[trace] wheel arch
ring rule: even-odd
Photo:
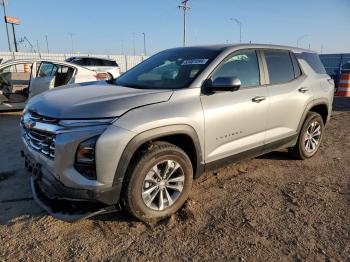
[[[125,148],[119,161],[114,178],[113,185],[120,183],[122,184],[128,167],[136,153],[145,145],[153,141],[163,141],[168,142],[180,147],[183,151],[184,150],[189,157],[192,163],[195,178],[199,176],[203,173],[204,167],[201,147],[198,136],[196,132],[191,126],[187,125],[171,125],[167,126],[164,126],[145,131],[137,135],[132,139],[129,142]]]
[[[298,126],[297,133],[300,133],[302,127],[304,122],[305,122],[307,115],[310,112],[315,112],[321,115],[325,125],[327,124],[329,117],[329,111],[328,104],[326,101],[322,100],[316,100],[318,101],[314,101],[308,105],[304,111],[304,112]]]

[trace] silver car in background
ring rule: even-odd
[[[82,87],[56,89],[35,97],[27,105],[21,121],[21,131],[26,169],[32,174],[31,180],[34,199],[54,217],[66,220],[73,220],[113,210],[120,205],[137,218],[146,221],[158,220],[174,213],[184,204],[189,195],[193,179],[210,170],[286,147],[293,156],[299,159],[309,159],[317,153],[332,110],[334,83],[327,74],[317,54],[311,51],[297,48],[271,45],[241,44],[178,48],[166,50],[151,57],[102,87],[98,83]]]

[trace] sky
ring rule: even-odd
[[[53,0],[49,1],[39,0],[9,0],[6,7],[7,15],[20,18],[21,24],[16,27],[16,35],[18,40],[25,37],[37,48],[37,41],[41,52],[46,51],[45,35],[47,35],[50,52],[54,53],[71,52],[72,48],[71,37],[72,33],[74,52],[101,54],[133,54],[135,45],[135,54],[140,55],[143,51],[143,31],[146,36],[147,55],[166,49],[182,45],[183,19],[183,11],[177,8],[181,0],[101,0],[97,1],[85,0]],[[329,53],[350,52],[350,0],[189,0],[191,8],[188,13],[188,45],[202,45],[224,43],[239,43],[239,26],[232,18],[238,19],[242,24],[242,42],[277,44],[296,46],[298,37],[300,47],[309,48],[320,53]],[[5,23],[0,19],[0,51],[8,51]],[[20,51],[29,51],[29,45],[23,43],[19,45]]]

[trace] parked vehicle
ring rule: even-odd
[[[318,150],[331,113],[334,88],[333,82],[326,73],[316,53],[298,48],[268,45],[240,44],[197,47],[175,48],[158,53],[130,70],[114,81],[102,88],[98,85],[52,90],[30,100],[21,121],[21,129],[26,167],[32,175],[31,181],[35,200],[53,216],[66,220],[73,220],[113,210],[119,204],[140,220],[148,221],[161,219],[174,213],[184,204],[190,192],[193,180],[206,171],[247,158],[253,157],[286,147],[298,159],[312,158]]]
[[[115,60],[103,58],[95,57],[78,56],[76,57],[71,57],[65,60],[68,62],[81,66],[85,67],[100,73],[104,73],[104,72],[108,73],[109,79],[114,79],[120,76],[120,68],[116,61]]]
[[[30,59],[28,60],[14,60],[8,61],[0,65],[0,111],[4,110],[23,109],[28,98],[32,97],[47,90],[63,85],[90,81],[94,81],[108,77],[105,75],[101,76],[100,74],[85,68],[70,63],[48,60],[38,60]]]
[[[350,73],[350,61],[346,63],[344,63],[341,67],[341,74],[346,73]]]

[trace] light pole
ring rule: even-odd
[[[72,55],[74,52],[74,47],[73,36],[74,34],[73,33],[69,33],[71,40],[71,45]]]
[[[46,43],[47,53],[49,53],[49,49],[48,38],[46,34],[45,37]]]
[[[36,40],[37,47],[37,51],[40,55],[39,41],[37,40]]]
[[[231,21],[235,21],[239,26],[239,40],[241,44],[242,41],[242,22],[239,20],[235,18],[230,18]]]
[[[143,51],[145,57],[147,55],[146,52],[146,36],[145,32],[141,33],[143,34],[143,41],[144,53]]]
[[[184,0],[180,3],[182,4],[177,7],[180,9],[182,8],[184,13],[183,14],[183,46],[186,46],[186,18],[187,12],[190,8],[189,4],[188,6],[188,1],[190,0]]]
[[[121,40],[121,54],[125,55],[124,50],[124,40]]]
[[[306,37],[308,37],[308,35],[306,34],[304,35],[303,35],[297,38],[297,47],[299,47],[299,42]]]
[[[132,34],[133,40],[133,54],[135,57],[136,53],[135,42],[135,33]]]
[[[8,25],[5,19],[6,30],[8,43],[9,51],[12,52],[11,47],[10,39],[9,38]],[[0,0],[2,2],[4,15],[4,20],[6,16],[6,9],[5,5],[7,4],[7,0]]]

